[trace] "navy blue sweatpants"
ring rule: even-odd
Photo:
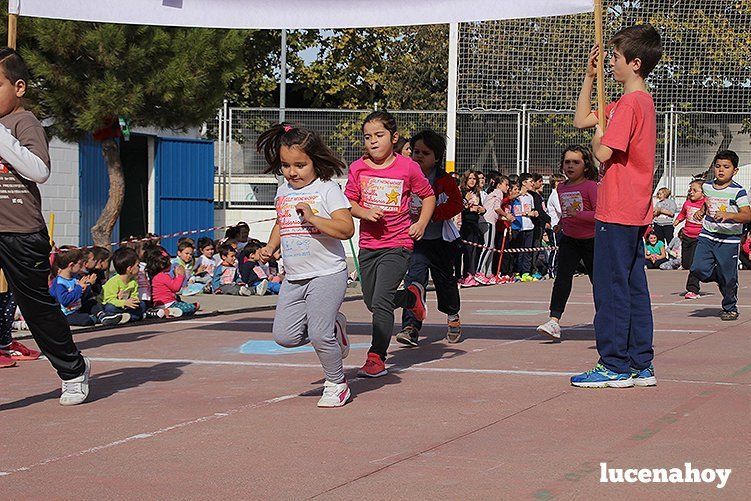
[[[620,373],[629,373],[631,368],[639,370],[649,367],[653,359],[653,319],[646,275],[643,237],[646,227],[630,226],[596,221],[595,228],[593,290],[596,310],[594,323],[597,348],[600,356],[600,362],[610,370]]]
[[[738,263],[739,243],[721,243],[699,236],[690,273],[703,282],[716,282],[723,297],[722,304],[723,310],[730,312],[737,311]]]

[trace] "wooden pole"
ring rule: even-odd
[[[597,66],[597,91],[598,117],[600,127],[604,133],[606,127],[605,106],[604,57],[605,56],[603,38],[603,9],[602,0],[594,0],[595,39],[595,43],[599,46],[600,49]]]
[[[18,15],[13,13],[9,13],[8,18],[8,42],[7,46],[15,50],[16,49],[17,29],[17,23]]]
[[[54,240],[55,218],[55,214],[54,213],[50,213],[48,227],[48,231],[50,240],[50,244],[52,245]]]

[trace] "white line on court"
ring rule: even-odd
[[[50,457],[32,464],[2,471],[0,469],[0,477],[12,475],[64,460],[77,458],[133,442],[151,439],[168,432],[185,428],[193,425],[222,419],[246,410],[252,410],[299,397],[301,393],[292,393],[241,406],[221,412],[217,412],[170,426],[147,432],[136,434],[101,445],[92,447],[68,454]],[[114,362],[149,363],[188,363],[200,365],[237,365],[261,367],[312,368],[320,368],[320,364],[296,364],[230,361],[195,360],[177,359],[150,359],[95,357],[90,357],[93,361]],[[560,377],[570,376],[577,372],[565,372],[538,370],[467,369],[459,368],[407,367],[392,366],[389,369],[395,372],[439,372],[485,374]],[[751,386],[751,383],[739,383],[716,381],[682,380],[672,379],[660,379],[660,382],[666,382],[731,386]],[[358,366],[348,366],[345,368],[355,368]]]
[[[232,320],[226,319],[224,320],[180,320],[179,323],[198,324],[204,325],[235,324],[248,325],[259,324],[268,324],[273,323],[273,319],[241,320]],[[463,324],[464,327],[485,327],[490,329],[503,330],[536,330],[536,326],[483,325],[473,324]],[[718,331],[714,330],[680,329],[654,329],[654,332],[662,332],[671,333],[669,332],[682,333],[688,332],[697,333],[714,333]],[[571,327],[562,327],[562,331],[593,331],[593,326],[573,326]],[[348,325],[355,325],[368,326],[372,323],[366,322],[348,322]],[[511,341],[510,343],[518,342],[535,338],[538,336],[533,336],[528,338]]]
[[[530,300],[511,300],[479,299],[461,299],[462,304],[467,303],[498,303],[502,304],[506,303],[513,304],[543,304],[548,305],[550,301]],[[694,307],[715,307],[720,309],[719,303],[708,304],[695,302],[698,300],[691,300],[691,302],[661,303],[652,302],[651,306],[671,306]],[[592,301],[587,302],[579,301],[568,301],[566,305],[593,305]],[[744,305],[738,304],[738,308],[751,308],[751,305]],[[434,303],[436,301],[429,297],[428,302]]]
[[[263,407],[276,403],[291,399],[300,396],[298,392],[244,405],[222,412],[217,412],[191,420],[181,422],[174,425],[148,432],[132,435],[106,444],[93,447],[76,452],[64,455],[51,457],[30,465],[15,468],[4,471],[0,471],[0,477],[31,470],[31,469],[64,460],[76,458],[139,440],[147,440],[174,430],[185,428],[192,425],[220,419],[233,415],[242,411]]]
[[[320,364],[314,363],[310,364],[243,361],[204,360],[182,359],[155,359],[133,358],[89,357],[92,361],[111,362],[118,363],[122,362],[131,363],[181,363],[197,365],[223,365],[256,367],[320,369]],[[520,370],[512,369],[486,369],[426,367],[418,365],[412,366],[389,366],[388,369],[393,372],[455,373],[472,374],[501,375],[535,376],[544,377],[559,377],[577,375],[579,371]],[[741,383],[717,381],[671,379],[659,378],[659,382],[666,382],[696,384],[705,384],[731,386],[751,386],[751,383]],[[345,365],[345,369],[357,369],[360,365]],[[438,361],[450,359],[438,359]],[[511,341],[516,342],[521,340]]]

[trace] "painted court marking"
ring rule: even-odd
[[[274,340],[257,340],[251,339],[240,346],[239,352],[243,354],[256,355],[275,355],[273,356],[311,352],[315,352],[314,348],[310,344],[291,348],[286,348],[279,345]],[[349,346],[354,349],[369,348],[371,343],[354,343]]]
[[[0,477],[21,473],[46,465],[95,453],[134,442],[152,439],[166,433],[198,424],[219,420],[241,412],[271,405],[298,397],[302,393],[292,393],[240,406],[221,412],[217,412],[147,432],[139,433],[101,445],[62,455],[50,457],[32,464],[11,469],[0,471]],[[172,359],[121,358],[109,357],[90,357],[92,361],[107,362],[148,363],[186,363],[198,365],[221,365],[286,368],[311,368],[320,369],[320,364],[299,364],[239,361]],[[572,375],[577,372],[568,372],[540,370],[469,369],[465,368],[440,368],[419,366],[405,367],[393,366],[388,369],[395,372],[458,373],[497,375],[506,375],[561,378]],[[751,383],[738,383],[717,381],[680,380],[660,379],[661,382],[751,387]],[[507,343],[516,343],[524,340],[514,340]],[[350,369],[358,366],[345,366]]]
[[[196,324],[207,325],[230,324],[245,324],[249,325],[256,324],[268,324],[273,323],[273,319],[241,320],[232,320],[226,319],[224,320],[183,320],[177,321],[181,324]],[[483,325],[479,324],[463,324],[463,327],[480,328],[484,328],[492,330],[514,330],[518,331],[531,330],[536,330],[536,326]],[[654,332],[673,333],[683,333],[687,332],[696,333],[714,333],[718,330],[710,330],[690,329],[654,329]],[[562,327],[562,331],[593,331],[593,326],[572,326],[570,327]],[[365,326],[371,326],[370,322],[348,322],[348,325]],[[488,312],[494,310],[484,310]]]
[[[76,458],[136,441],[141,440],[147,440],[172,431],[201,423],[222,419],[243,411],[263,407],[300,396],[298,392],[248,404],[221,412],[217,412],[191,420],[181,422],[174,425],[143,433],[133,435],[101,445],[64,455],[50,457],[33,464],[3,471],[0,471],[0,477],[31,470],[31,469],[64,460]]]
[[[146,364],[161,363],[177,363],[197,365],[215,365],[242,366],[266,368],[290,368],[321,369],[320,364],[243,361],[209,360],[181,359],[100,357],[89,357],[91,361],[122,363],[142,363]],[[581,371],[520,370],[514,369],[486,369],[427,367],[419,364],[412,366],[388,366],[389,371],[398,373],[405,372],[448,373],[495,375],[529,376],[540,377],[562,377],[576,375]],[[666,382],[692,384],[704,384],[730,386],[751,387],[751,383],[741,383],[722,381],[673,379],[657,378],[661,382]],[[345,365],[344,369],[358,369],[360,365]],[[514,340],[505,344],[509,344],[519,342],[524,340]],[[435,361],[448,360],[446,359],[439,359]]]

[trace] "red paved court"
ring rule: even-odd
[[[751,398],[751,272],[741,272],[740,321],[723,323],[717,318],[720,300],[714,285],[704,286],[712,294],[694,302],[681,299],[684,272],[650,272],[655,321],[657,388],[590,390],[570,387],[568,375],[591,367],[597,359],[591,325],[593,311],[587,278],[578,278],[564,322],[564,341],[556,345],[535,334],[534,327],[545,320],[551,281],[463,290],[464,342],[452,346],[443,341],[445,316],[431,311],[421,347],[412,349],[391,343],[392,374],[376,380],[354,379],[355,368],[363,362],[369,337],[368,313],[360,300],[344,304],[355,349],[346,361],[355,399],[343,409],[317,409],[323,375],[313,352],[273,353],[270,333],[273,311],[142,326],[76,335],[77,342],[93,362],[92,399],[86,404],[71,409],[58,406],[59,384],[47,361],[29,362],[1,371],[0,417],[6,432],[0,446],[0,497],[7,499],[197,498],[290,499],[317,497],[325,499],[486,499],[490,498],[563,499],[652,495],[667,499],[729,498],[747,499],[751,480],[749,451]],[[726,486],[721,491],[712,484],[600,484],[600,462],[616,468],[682,468],[687,461],[699,468],[733,468]]]

